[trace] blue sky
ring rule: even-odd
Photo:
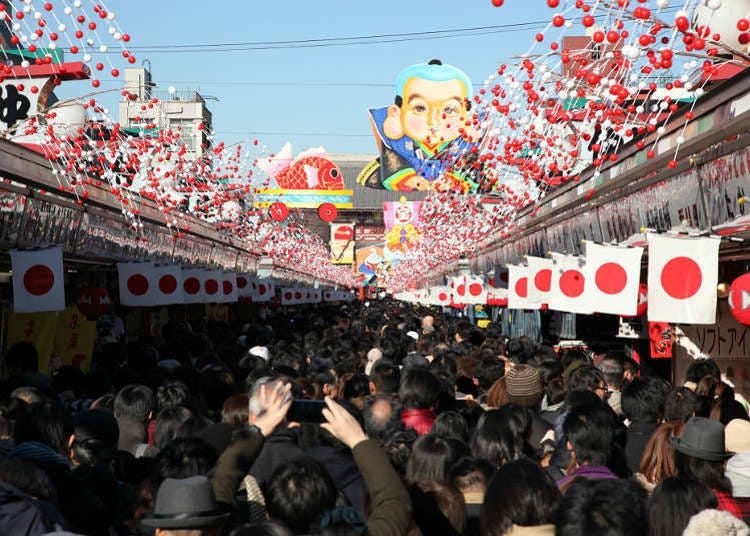
[[[331,153],[374,153],[375,147],[366,113],[367,108],[390,104],[394,95],[392,85],[399,71],[407,65],[437,58],[465,69],[475,84],[480,83],[511,55],[525,53],[543,24],[538,29],[440,39],[319,48],[188,53],[138,53],[138,60],[149,59],[155,83],[164,91],[169,87],[199,89],[204,94],[218,97],[220,102],[210,102],[217,138],[228,143],[258,137],[272,152],[291,140],[295,153],[306,147],[322,145]],[[540,0],[507,0],[502,8],[494,8],[489,0],[448,1],[440,0],[382,0],[375,2],[333,0],[303,1],[244,0],[167,2],[163,0],[132,0],[109,3],[124,31],[131,33],[133,48],[159,45],[296,40],[439,30],[539,21],[551,18],[553,12]],[[71,90],[86,93],[91,87],[80,81],[61,92],[66,96]],[[116,113],[115,98],[102,100]]]

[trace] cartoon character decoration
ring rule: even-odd
[[[473,90],[469,77],[461,70],[436,59],[426,63],[412,65],[400,73],[396,82],[396,95],[394,104],[369,111],[380,154],[379,158],[367,166],[357,179],[359,183],[369,187],[399,191],[430,190],[467,192],[486,191],[492,188],[482,166],[478,165],[478,153],[485,138],[479,129],[480,117],[471,113]]]
[[[419,228],[421,221],[419,214],[421,206],[421,202],[411,202],[402,197],[399,202],[384,202],[384,221],[386,229],[385,240],[386,248],[391,251],[399,251],[404,252],[408,249],[414,247],[419,240],[421,235]]]
[[[326,151],[322,147],[312,148],[301,152],[296,158],[292,159],[292,148],[290,143],[286,143],[278,154],[258,162],[258,167],[272,178],[281,189],[303,190],[307,189],[320,190],[344,190],[344,183],[341,171],[337,165],[328,159]]]

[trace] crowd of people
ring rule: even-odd
[[[742,536],[750,533],[750,425],[747,403],[711,359],[695,360],[677,386],[644,370],[613,346],[605,352],[574,350],[559,352],[523,337],[510,339],[491,323],[481,330],[466,319],[386,301],[270,310],[249,322],[187,321],[176,313],[157,336],[99,344],[89,373],[65,366],[48,375],[40,372],[35,347],[19,342],[4,353],[5,378],[0,385],[0,534],[33,536],[47,534],[192,536],[307,535],[513,535]]]

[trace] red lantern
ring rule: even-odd
[[[739,324],[750,325],[750,273],[747,273],[734,280],[730,287],[728,297],[728,303],[732,314]]]
[[[81,313],[88,317],[101,315],[107,313],[111,303],[109,294],[106,288],[98,287],[84,287],[79,289],[76,299],[76,304]]]
[[[322,203],[318,208],[318,214],[320,219],[325,222],[331,222],[336,219],[338,215],[338,211],[336,206],[331,203]]]
[[[278,201],[271,204],[269,208],[269,213],[272,220],[277,221],[282,221],[286,219],[289,214],[289,210],[287,206],[283,203]]]

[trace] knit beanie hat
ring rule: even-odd
[[[535,368],[524,364],[513,366],[505,375],[506,391],[508,401],[526,406],[536,407],[540,403],[544,393],[540,372]]]

